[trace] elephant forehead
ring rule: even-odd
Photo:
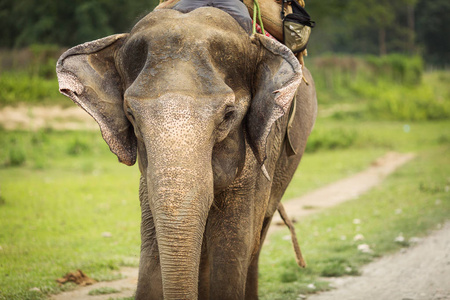
[[[148,62],[147,64],[130,86],[125,90],[125,98],[129,97],[139,99],[156,99],[162,95],[170,93],[189,96],[196,99],[208,98],[210,99],[214,98],[218,100],[225,97],[227,98],[235,93],[231,87],[226,84],[222,73],[205,62],[196,62],[196,63],[181,61],[162,63],[159,61],[154,62]]]
[[[143,43],[147,44],[149,55],[152,59],[160,62],[168,59],[185,60],[189,60],[199,56],[208,57],[214,61],[225,61],[235,64],[244,59],[248,59],[247,51],[251,43],[248,35],[236,21],[228,14],[216,8],[200,8],[186,14],[171,10],[160,10],[151,13],[138,22],[131,32],[129,37],[123,48],[125,53],[132,51],[136,48],[136,44]]]
[[[223,98],[223,95],[238,94],[248,94],[252,73],[247,66],[251,65],[250,50],[252,44],[247,34],[237,22],[229,15],[215,8],[201,8],[185,14],[172,10],[163,10],[152,12],[144,18],[135,26],[118,54],[119,68],[125,76],[126,96],[139,99],[155,99],[167,93],[187,95],[193,98]]]
[[[157,10],[150,13],[139,21],[132,29],[131,34],[143,31],[147,31],[150,28],[156,28],[160,31],[178,29],[183,32],[189,32],[198,36],[203,36],[208,29],[238,31],[245,33],[241,26],[227,13],[219,9],[211,7],[202,7],[187,13],[182,13],[176,10],[166,9]]]

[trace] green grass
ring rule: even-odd
[[[100,295],[111,294],[118,293],[121,291],[110,287],[102,287],[100,288],[94,289],[90,291],[89,291],[88,295],[93,296]]]
[[[101,280],[113,279],[111,271],[126,265],[137,266],[140,245],[139,236],[140,211],[138,197],[138,170],[120,164],[102,140],[99,133],[83,132],[4,132],[0,133],[0,162],[4,162],[0,170],[0,192],[3,200],[0,209],[0,244],[2,248],[0,258],[0,298],[13,299],[28,299],[43,298],[45,294],[51,293],[61,290],[54,281],[66,273],[80,268],[94,279]],[[8,164],[8,148],[21,146],[27,160],[19,167]],[[111,232],[111,238],[103,237],[103,232]],[[39,287],[42,293],[29,290],[34,287]]]

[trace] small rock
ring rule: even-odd
[[[332,289],[336,289],[337,287],[338,286],[334,283],[329,283],[329,285],[328,286]]]
[[[409,243],[414,244],[416,244],[420,242],[421,240],[421,238],[416,237],[412,237],[409,239]]]
[[[361,224],[361,220],[359,219],[354,219],[353,222],[353,224]]]
[[[394,241],[399,243],[403,243],[405,240],[405,239],[401,233],[400,235],[395,238]]]
[[[310,284],[309,284],[306,286],[310,289],[316,289],[316,286],[312,283]]]
[[[368,244],[362,244],[358,245],[357,249],[361,252],[364,253],[371,253],[373,252]]]
[[[358,234],[352,239],[355,241],[359,241],[364,240],[364,236],[362,234]]]
[[[348,274],[349,273],[352,271],[352,268],[350,267],[346,267],[345,270]]]
[[[32,287],[34,288],[30,288],[29,291],[41,292],[41,290],[37,287]]]
[[[299,294],[297,298],[297,300],[304,299],[308,298],[305,296],[307,295]]]
[[[111,238],[112,236],[113,235],[109,232],[103,232],[102,235],[102,237],[107,238]]]

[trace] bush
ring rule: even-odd
[[[30,48],[32,55],[31,69],[30,71],[32,75],[40,77],[49,79],[51,78],[56,79],[56,73],[55,69],[57,58],[63,53],[60,47],[56,45],[38,44],[32,44]]]
[[[12,166],[20,166],[24,164],[26,160],[26,155],[24,149],[19,145],[15,145],[17,146],[12,147],[9,152],[9,160],[7,163],[7,165]]]
[[[351,98],[352,91],[352,87],[355,81],[359,80],[362,75],[367,73],[367,67],[361,57],[343,56],[324,56],[320,57],[312,58],[311,62],[307,61],[306,65],[310,70],[313,76],[316,86],[320,103],[324,104],[333,103],[337,101],[345,101]]]
[[[58,83],[56,79],[47,79],[42,77],[31,75],[25,72],[5,72],[0,74],[0,104],[7,105],[11,105],[19,102],[34,103],[40,103],[45,102],[51,99],[53,103],[65,103],[67,102],[59,92]]]
[[[380,119],[396,120],[415,121],[436,120],[445,119],[450,117],[450,101],[444,101],[441,99],[437,99],[430,87],[421,85],[420,87],[411,88],[405,87],[399,87],[392,89],[385,89],[381,88],[382,91],[379,95],[379,99],[373,98],[368,105],[368,114]]]
[[[39,45],[35,44],[26,49],[6,51],[0,51],[0,104],[5,105],[11,105],[19,102],[34,103],[39,103],[50,102],[64,105],[67,101],[63,96],[59,94],[58,81],[57,83],[55,68],[57,59],[64,50],[55,45]]]
[[[78,156],[78,155],[86,153],[90,151],[90,145],[86,142],[81,140],[77,137],[73,139],[68,146],[67,153],[72,156]]]
[[[421,81],[424,70],[424,64],[422,58],[418,56],[407,56],[399,54],[393,54],[381,57],[373,56],[368,56],[364,59],[367,62],[372,74],[379,80],[379,76],[383,78],[383,80],[388,80],[398,84],[409,85],[415,85],[420,83]]]
[[[420,83],[424,70],[424,64],[422,58],[418,56],[409,56],[398,54],[394,54],[381,57],[373,56],[356,56],[330,55],[313,58],[310,62],[307,62],[307,67],[310,68],[315,80],[317,86],[319,90],[331,90],[335,92],[342,88],[352,88],[355,84],[359,84],[361,81],[369,83],[374,83],[380,81],[387,81],[391,83],[412,85]]]
[[[308,140],[305,152],[315,152],[321,150],[325,150],[344,149],[349,148],[354,144],[357,139],[358,135],[356,131],[352,131],[344,129],[335,129],[329,130],[316,127],[311,135]]]
[[[445,71],[425,73],[423,60],[418,56],[409,56],[397,54],[393,54],[381,57],[371,56],[352,57],[346,56],[327,56],[314,58],[307,66],[311,69],[315,80],[319,104],[326,105],[339,102],[350,103],[358,110],[337,111],[331,115],[337,119],[363,119],[372,118],[387,120],[399,120],[416,121],[445,119],[450,117],[450,90],[447,85],[450,80],[450,73]],[[310,149],[333,146],[331,145],[316,145]]]

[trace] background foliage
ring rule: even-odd
[[[399,0],[395,1],[381,0],[368,0],[364,1],[352,0],[306,0],[306,7],[312,18],[316,20],[318,24],[314,29],[309,46],[309,52],[316,55],[329,52],[334,53],[366,53],[382,55],[395,52],[399,53],[418,54],[425,56],[428,63],[442,67],[450,64],[450,40],[443,38],[450,35],[450,28],[447,24],[447,17],[450,12],[450,2],[443,0],[428,1],[424,0]]]
[[[385,54],[395,52],[426,55],[429,62],[441,66],[450,64],[450,26],[447,26],[447,19],[450,12],[450,2],[446,0],[399,0],[395,1],[383,0],[306,0],[306,9],[317,23],[308,50],[315,55],[328,52],[337,53],[358,53]],[[127,32],[138,19],[150,11],[158,4],[159,0],[61,0],[57,1],[49,0],[36,1],[30,0],[1,0],[0,8],[0,48],[20,48],[37,43],[44,44],[56,44],[60,46],[68,47],[115,33]]]
[[[49,0],[36,1],[32,0],[3,0],[0,4],[0,39],[0,47],[22,47],[37,43],[56,44],[63,46],[71,46],[108,35],[128,31],[137,20],[155,7],[159,0],[133,0],[129,1],[121,0],[61,0],[57,1]]]

